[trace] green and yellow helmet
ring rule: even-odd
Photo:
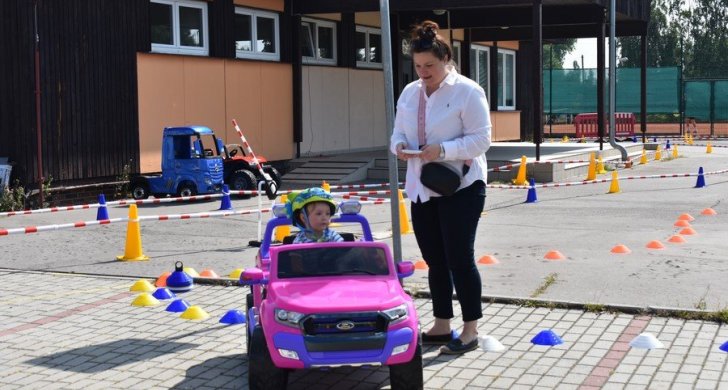
[[[302,211],[305,212],[306,205],[316,202],[324,202],[328,204],[331,210],[331,215],[335,214],[337,206],[331,194],[319,187],[312,187],[299,192],[298,193],[294,192],[290,194],[286,206],[288,216],[291,218],[293,225],[304,228],[306,226],[301,226],[299,216]]]

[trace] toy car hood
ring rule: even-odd
[[[272,282],[268,288],[268,297],[275,300],[278,307],[305,313],[315,312],[319,313],[370,310],[386,310],[404,303],[402,288],[396,278],[392,280],[362,280],[332,277],[322,277],[310,280],[282,281]]]

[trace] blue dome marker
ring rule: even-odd
[[[726,342],[722,344],[719,348],[721,350],[725,352],[728,352],[728,341],[726,341]]]
[[[531,341],[532,343],[536,345],[553,346],[563,344],[563,340],[555,333],[551,329],[546,329],[538,333]]]
[[[220,323],[232,325],[239,324],[246,324],[246,319],[245,314],[238,310],[232,309],[227,312],[219,321]]]
[[[171,299],[176,297],[176,296],[172,291],[167,288],[163,287],[160,287],[156,289],[152,295],[157,299],[160,300],[166,300]]]
[[[177,299],[170,303],[165,310],[169,312],[183,312],[191,305],[186,300],[182,299]]]

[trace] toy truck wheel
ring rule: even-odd
[[[197,193],[196,186],[193,184],[188,182],[184,182],[179,185],[177,192],[177,196],[185,196],[183,197],[195,196]]]
[[[414,355],[411,361],[403,364],[393,365],[389,366],[390,376],[390,382],[392,390],[412,390],[423,389],[423,377],[422,350],[421,343],[419,340]]]
[[[131,183],[131,194],[135,200],[141,200],[149,198],[150,192],[149,185],[143,180],[136,180]]]
[[[257,190],[257,180],[254,174],[246,169],[240,169],[234,172],[233,172],[230,178],[229,183],[231,190]]]
[[[248,357],[249,364],[248,373],[249,389],[253,390],[262,389],[285,389],[288,381],[288,371],[275,366],[272,360],[266,344],[262,328],[259,326],[256,326],[250,339],[250,349]]]

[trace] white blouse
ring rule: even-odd
[[[435,92],[426,98],[425,136],[427,144],[443,144],[445,155],[442,161],[453,167],[458,172],[462,172],[464,161],[469,159],[473,160],[467,175],[463,177],[459,189],[465,188],[478,180],[487,181],[487,165],[485,153],[491,145],[491,124],[489,106],[483,89],[472,80],[457,73],[455,69],[448,65],[448,74]],[[396,154],[396,146],[401,143],[405,144],[405,149],[419,149],[417,119],[420,95],[420,90],[426,87],[421,80],[416,80],[407,85],[402,92],[398,100],[393,132],[390,144],[390,151]],[[423,202],[440,195],[424,187],[419,179],[423,162],[418,158],[410,158],[408,162],[405,187],[409,199],[415,202],[418,198]]]

